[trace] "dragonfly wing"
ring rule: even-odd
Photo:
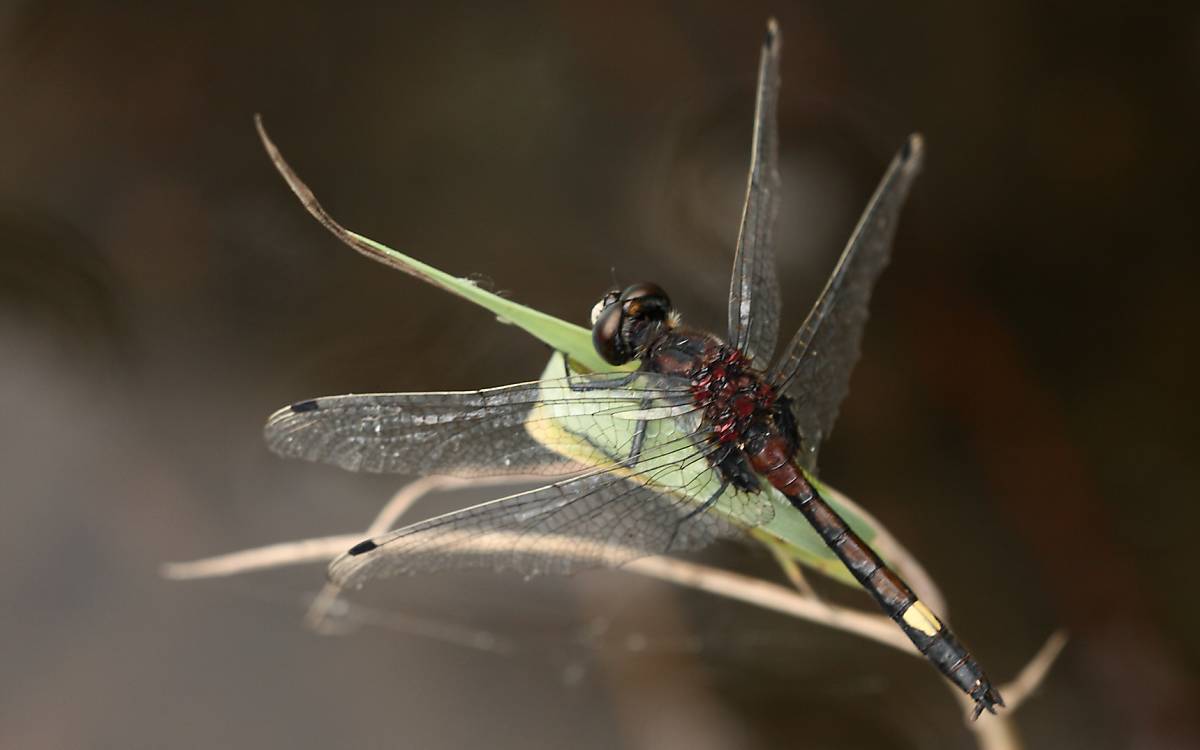
[[[535,490],[506,497],[426,520],[360,543],[330,564],[330,578],[341,586],[356,587],[375,578],[448,569],[477,567],[517,571],[526,575],[547,573],[564,574],[587,568],[616,567],[640,556],[697,549],[721,537],[739,537],[743,526],[725,514],[703,509],[703,499],[691,494],[704,487],[710,470],[705,452],[680,439],[649,459],[652,465],[634,472],[622,469],[596,471]]]
[[[871,199],[817,302],[770,374],[771,382],[792,397],[803,446],[800,459],[806,469],[815,470],[818,447],[831,431],[841,403],[848,391],[850,374],[859,356],[862,334],[868,315],[869,299],[876,281],[889,260],[892,242],[901,209],[921,164],[923,143],[918,135],[912,135],[893,160]]]
[[[574,437],[554,428],[566,408],[580,429],[603,431],[619,446],[623,429],[630,434],[632,422],[625,416],[645,403],[679,405],[688,394],[686,381],[639,373],[581,375],[467,392],[401,393],[331,396],[299,402],[273,413],[263,431],[269,449],[285,457],[333,464],[348,470],[379,473],[446,474],[468,477],[513,474],[563,474],[610,462],[577,447]]]
[[[778,164],[777,108],[779,84],[780,39],[777,25],[771,20],[761,54],[749,176],[731,282],[728,313],[729,341],[765,366],[774,352],[778,336],[780,297],[772,239],[772,228],[777,210],[780,187]]]

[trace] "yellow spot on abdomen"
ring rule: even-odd
[[[928,607],[917,599],[902,615],[903,621],[911,627],[929,636],[935,636],[942,626],[938,619]]]

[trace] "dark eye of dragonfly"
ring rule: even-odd
[[[646,323],[666,321],[672,312],[670,300],[664,290],[656,284],[643,282],[628,287],[618,294],[615,290],[606,293],[593,309],[592,317],[593,329],[593,343],[598,353],[611,365],[621,365],[634,358],[640,341],[646,332]]]

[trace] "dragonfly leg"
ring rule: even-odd
[[[700,514],[711,508],[721,496],[730,484],[727,479],[722,479],[721,484],[705,502],[690,512],[676,523],[674,530],[664,552],[669,552],[676,540],[683,525]]]
[[[640,459],[648,428],[648,420],[637,420],[635,424],[629,454],[622,458],[615,452],[601,445],[584,434],[577,435],[599,453],[609,458],[625,468],[634,468]],[[647,399],[640,404],[639,409],[643,410],[651,406],[651,400]]]
[[[648,426],[648,420],[638,420],[636,424],[630,451],[627,461],[627,465],[631,467],[635,466],[639,461],[644,444]],[[640,409],[644,410],[650,407],[653,399],[647,398],[640,403]]]
[[[753,472],[743,452],[731,450],[726,450],[722,453],[713,455],[710,459],[710,463],[720,472],[721,476],[730,481],[740,490],[751,492],[758,492],[760,488],[759,476]]]
[[[563,360],[564,370],[569,388],[576,392],[585,392],[597,390],[605,390],[625,387],[634,381],[640,371],[629,372],[625,377],[614,380],[601,382],[579,383],[575,382],[574,375],[570,370],[569,357],[563,352]]]
[[[585,392],[599,390],[619,389],[631,384],[638,375],[639,371],[630,372],[626,376],[616,380],[602,382],[584,383],[577,383],[573,380],[568,357],[563,353],[563,363],[568,385],[573,392]],[[629,467],[636,465],[640,457],[647,431],[647,420],[638,420],[632,440],[630,452],[624,463]],[[639,409],[644,410],[653,405],[653,397],[646,397],[640,404]]]

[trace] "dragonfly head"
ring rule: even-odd
[[[664,290],[656,284],[643,282],[628,287],[622,291],[612,290],[606,293],[592,309],[593,343],[598,353],[611,365],[621,365],[639,356],[653,337],[664,325],[669,327],[674,324],[675,317],[669,298]]]

